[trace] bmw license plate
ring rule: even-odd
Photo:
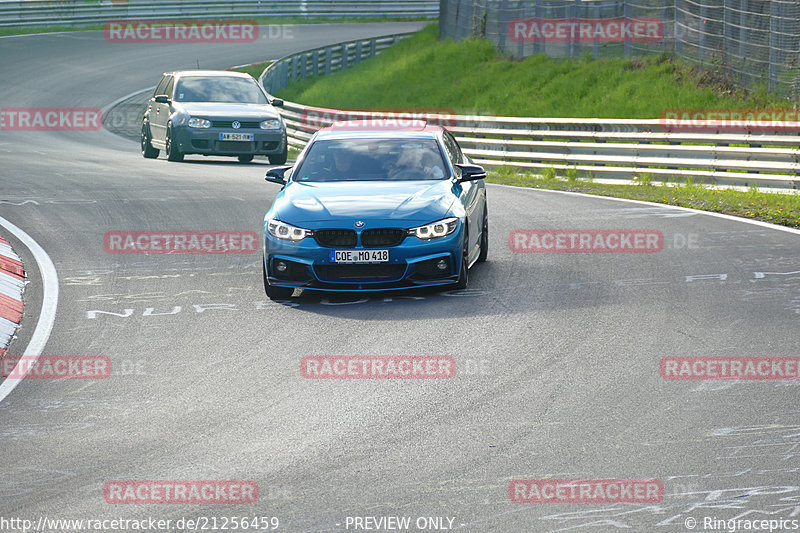
[[[389,250],[330,250],[330,262],[335,263],[363,264],[374,263],[385,263],[389,262]]]
[[[253,141],[255,135],[246,133],[232,133],[227,132],[219,134],[219,141]]]

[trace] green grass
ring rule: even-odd
[[[263,71],[270,63],[259,63],[257,64],[244,66],[231,69],[231,70],[241,72],[247,73],[257,80],[260,76]]]
[[[611,185],[573,178],[567,175],[566,179],[558,178],[555,168],[549,167],[543,169],[542,174],[520,173],[518,169],[506,166],[490,170],[487,181],[491,183],[579,192],[621,198],[627,198],[692,208],[750,218],[796,228],[800,228],[800,194],[781,194],[758,192],[754,187],[747,191],[740,191],[729,189],[710,189],[690,182],[681,184],[677,183],[660,186],[651,184],[648,175],[637,181],[638,185]]]
[[[441,109],[463,114],[509,116],[627,118],[659,118],[663,109],[686,108],[743,108],[788,107],[788,102],[763,91],[747,93],[708,73],[664,55],[630,58],[607,58],[594,60],[588,56],[577,59],[553,59],[541,54],[521,60],[512,60],[497,53],[490,42],[472,39],[459,42],[438,40],[438,26],[433,24],[382,53],[378,57],[327,77],[297,81],[279,93],[282,98],[308,105],[338,108],[368,108]]]
[[[228,20],[254,20],[258,25],[279,24],[310,24],[333,23],[356,23],[379,22],[398,22],[428,20],[423,18],[407,17],[400,18],[382,17],[295,17],[285,16],[283,17],[238,17],[233,19],[219,18],[208,18],[219,21]],[[18,35],[74,31],[92,31],[103,30],[103,24],[90,24],[70,26],[61,25],[26,27],[8,27],[0,28],[0,36]],[[152,18],[158,21],[158,16]]]

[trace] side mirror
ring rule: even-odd
[[[278,98],[274,98],[271,103],[272,106],[277,107],[283,107],[284,105],[284,100]]]
[[[474,181],[487,178],[485,170],[482,166],[471,164],[456,164],[457,167],[461,168],[462,172],[461,176],[458,180],[458,182]]]
[[[155,102],[163,104],[169,104],[170,102],[169,97],[165,95],[159,95],[155,97]]]
[[[266,174],[265,180],[269,182],[279,184],[283,186],[287,185],[287,181],[284,176],[285,172],[291,168],[291,166],[282,166],[269,169]]]

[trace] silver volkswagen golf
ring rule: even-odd
[[[249,74],[227,71],[207,71],[195,70],[165,73],[153,94],[144,115],[141,133],[141,150],[144,158],[156,158],[162,148],[170,161],[182,161],[186,154],[234,156],[242,162],[250,162],[255,155],[267,155],[271,164],[284,164],[287,158],[287,142],[285,125],[275,107],[284,105],[282,100],[269,98],[257,82]]]

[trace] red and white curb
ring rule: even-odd
[[[0,358],[4,354],[13,337],[21,321],[23,309],[22,295],[25,285],[25,276],[21,260],[13,250],[6,240],[0,237]]]
[[[23,230],[0,215],[0,228],[17,239],[30,253],[36,266],[29,265],[29,271],[33,268],[40,276],[42,287],[42,301],[35,327],[26,348],[21,355],[35,362],[44,350],[54,325],[58,303],[59,289],[58,274],[52,261],[44,249],[29,235]],[[8,312],[14,312],[13,319],[21,315],[21,296],[23,288],[28,281],[24,280],[25,274],[19,258],[11,249],[7,242],[3,240],[0,244],[0,252],[4,267],[1,272],[3,296],[9,297]],[[0,403],[23,381],[23,377],[8,377],[0,383]],[[12,329],[4,332],[0,342],[0,347],[6,349],[8,342],[12,340],[18,324],[6,318],[0,318],[3,325]]]

